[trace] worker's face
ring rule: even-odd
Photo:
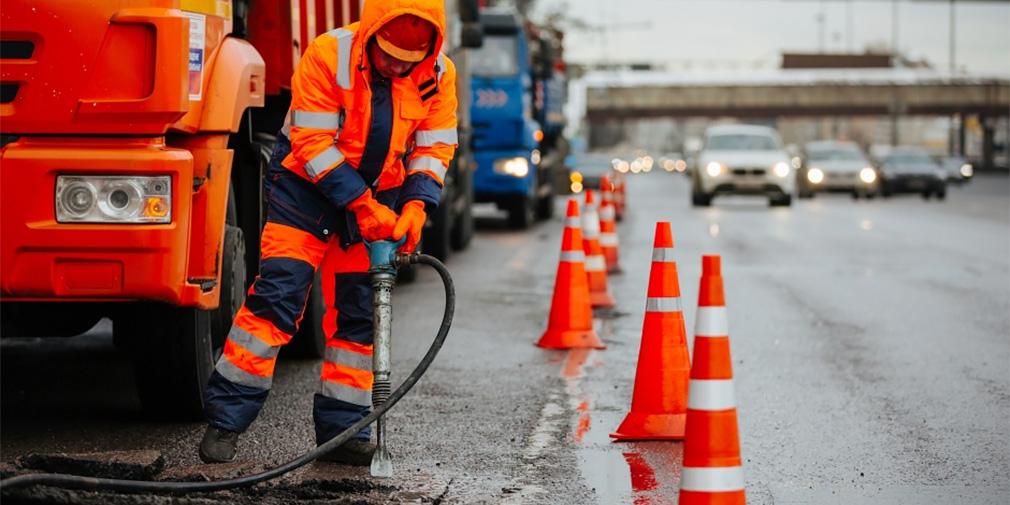
[[[390,79],[407,75],[416,63],[401,60],[390,55],[381,49],[378,44],[373,41],[368,44],[368,50],[369,58],[374,68],[379,74],[385,78]]]

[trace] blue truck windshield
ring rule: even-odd
[[[518,73],[517,39],[513,36],[485,36],[482,48],[472,50],[469,61],[473,75],[484,77],[504,77],[513,76]]]

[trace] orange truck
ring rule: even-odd
[[[302,51],[314,37],[357,19],[360,0],[92,0],[84,3],[61,0],[2,0],[0,15],[0,311],[3,336],[73,336],[87,331],[105,316],[113,321],[113,341],[133,356],[138,394],[146,412],[165,419],[200,416],[203,388],[222,347],[233,317],[257,271],[259,237],[265,213],[262,179],[272,146],[290,101],[288,83]],[[473,33],[477,2],[449,0],[450,25],[463,34]],[[318,357],[324,341],[318,324],[305,324],[289,352]],[[304,320],[321,311],[320,291],[316,289]],[[456,174],[468,172],[470,162],[457,160]]]

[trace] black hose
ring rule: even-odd
[[[342,444],[394,406],[417,382],[426,371],[440,350],[448,334],[454,313],[455,297],[454,284],[446,267],[436,258],[422,254],[413,254],[406,258],[411,263],[422,263],[433,267],[441,277],[445,288],[446,302],[442,321],[437,334],[427,352],[413,371],[391,395],[385,403],[335,437],[298,458],[261,473],[230,479],[207,482],[176,482],[144,481],[88,477],[65,474],[28,474],[0,480],[0,493],[27,486],[42,485],[69,489],[106,490],[119,492],[172,493],[211,492],[254,485],[280,476],[301,467]]]

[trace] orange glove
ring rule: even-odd
[[[426,220],[426,214],[424,210],[424,203],[419,200],[411,200],[405,204],[393,231],[392,236],[393,240],[398,240],[406,234],[407,239],[404,245],[400,247],[400,252],[409,253],[413,252],[417,245],[421,237],[423,226]]]
[[[368,241],[384,240],[390,238],[397,221],[396,213],[373,198],[370,191],[366,191],[365,193],[348,204],[347,208],[354,213],[362,238]]]

